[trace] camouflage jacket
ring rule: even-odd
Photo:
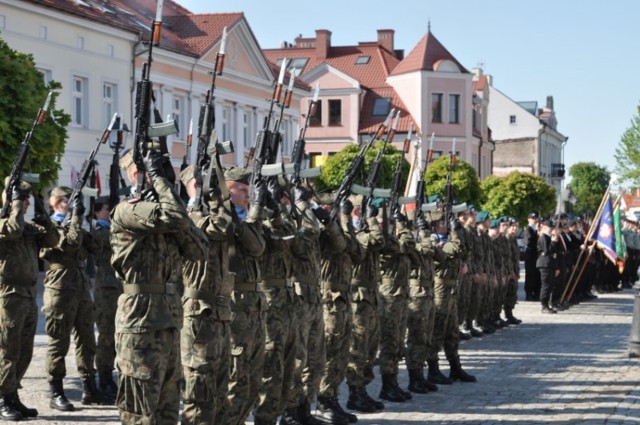
[[[111,255],[112,253],[110,241],[110,228],[97,225],[93,234],[96,245],[96,252],[94,252],[96,268],[96,275],[95,282],[96,288],[107,288],[113,290],[122,290],[122,284],[117,278],[114,270],[111,264]]]
[[[321,251],[321,278],[323,289],[346,294],[349,288],[352,270],[355,264],[360,264],[363,258],[364,251],[358,242],[351,221],[350,216],[340,214],[340,225],[335,221],[328,226],[322,231],[320,239]]]
[[[455,282],[458,277],[462,263],[461,258],[462,256],[461,243],[457,232],[451,232],[449,240],[446,241],[442,247],[439,247],[441,254],[434,256],[434,269],[436,279],[442,280],[450,282]],[[439,244],[439,236],[432,233],[431,238],[434,244]]]
[[[270,287],[271,280],[290,280],[292,275],[293,265],[293,259],[292,250],[295,246],[299,255],[303,245],[298,244],[295,226],[286,218],[284,214],[280,214],[263,222],[263,228],[266,244],[265,250],[261,258],[262,282],[265,287]]]
[[[380,281],[380,252],[385,245],[386,239],[379,226],[377,218],[369,218],[367,220],[369,231],[361,231],[355,235],[364,253],[362,262],[353,267],[351,284],[361,287],[365,287],[371,289],[376,289]]]
[[[300,215],[298,232],[292,247],[293,260],[292,277],[295,287],[296,294],[301,297],[304,301],[311,303],[321,303],[319,280],[320,272],[320,244],[319,240],[321,232],[322,226],[310,208],[307,202],[298,201],[296,205]]]
[[[416,239],[416,250],[418,254],[418,264],[412,264],[412,268],[409,282],[411,287],[410,292],[410,297],[418,297],[433,296],[434,272],[434,257],[437,255],[442,255],[441,251],[437,249],[434,243],[425,230],[419,230]]]
[[[206,216],[197,208],[192,207],[188,208],[189,215],[198,229],[202,232],[202,236],[206,238],[208,247],[208,255],[206,260],[185,260],[182,268],[185,291],[183,298],[183,306],[184,316],[196,316],[201,314],[205,311],[209,311],[215,320],[231,321],[230,298],[234,283],[229,274],[229,238],[232,220],[231,215],[223,208],[214,206]]]
[[[516,237],[515,235],[508,235],[507,238],[510,254],[510,266],[509,270],[514,272],[519,277],[520,266],[519,268],[519,250]]]
[[[381,254],[380,264],[382,272],[382,285],[390,285],[395,288],[387,295],[393,295],[401,293],[400,288],[407,288],[412,266],[419,263],[418,254],[416,250],[416,242],[410,230],[406,227],[402,228],[398,227],[399,230],[397,238],[389,238]]]
[[[266,243],[262,226],[262,222],[259,218],[261,214],[261,207],[252,207],[247,220],[240,223],[234,224],[233,232],[231,236],[231,242],[229,245],[229,268],[235,282],[242,283],[258,283],[262,278],[262,274],[259,259],[266,247]]]
[[[170,290],[171,286],[164,284],[175,284],[171,279],[181,273],[180,264],[175,263],[178,256],[193,260],[205,259],[206,249],[196,232],[183,204],[166,178],[158,178],[153,185],[159,202],[132,199],[122,201],[111,213],[112,264],[117,276],[123,283],[124,294],[119,298],[116,319],[116,332],[136,333],[181,327],[182,313],[178,294]],[[165,286],[168,290],[164,293],[126,293],[130,290],[126,285],[144,285]]]
[[[53,223],[49,221],[43,226],[25,222],[22,210],[22,201],[14,200],[12,205],[10,214],[8,218],[0,219],[0,298],[14,293],[22,297],[36,298],[36,284],[38,276],[38,252],[40,248],[56,246],[59,240],[59,235]]]
[[[482,247],[483,259],[483,271],[488,275],[495,276],[495,270],[493,256],[493,250],[491,240],[486,230],[483,230],[478,227],[477,229],[478,235],[480,239],[480,246]]]

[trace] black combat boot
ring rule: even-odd
[[[29,408],[22,403],[20,399],[17,391],[13,392],[15,393],[10,394],[11,399],[12,397],[12,402],[15,409],[16,410],[21,413],[24,418],[37,417],[38,413],[37,409],[33,408]]]
[[[361,392],[361,396],[365,399],[378,410],[384,410],[385,407],[383,402],[380,401],[372,398],[367,392],[366,390],[366,386],[363,386],[359,388],[359,390]]]
[[[12,395],[5,395],[0,397],[0,419],[10,421],[19,421],[23,419],[23,415],[19,412],[14,404]]]
[[[405,400],[410,400],[413,398],[413,394],[409,391],[406,391],[399,386],[397,378],[397,372],[393,375],[393,380],[392,382],[397,391],[404,396]]]
[[[345,416],[341,415],[339,410],[336,406],[334,402],[335,398],[322,397],[318,397],[317,407],[317,411],[315,417],[319,420],[324,424],[333,425],[347,425],[349,422]]]
[[[441,385],[449,385],[453,383],[453,381],[442,373],[439,368],[439,360],[438,359],[434,360],[427,360],[428,366],[428,374],[427,378],[429,383]]]
[[[459,336],[459,340],[468,340],[472,339],[472,335],[462,326],[459,326],[458,332]]]
[[[449,378],[453,381],[470,382],[476,382],[477,380],[474,376],[467,373],[462,369],[459,356],[455,356],[448,359],[450,364],[450,374]]]
[[[348,409],[354,410],[365,413],[372,413],[377,410],[375,406],[368,401],[360,387],[349,386],[349,397],[346,405]]]
[[[96,385],[94,373],[90,374],[85,376],[81,378],[82,388],[82,396],[81,403],[84,405],[91,405],[95,404],[102,405],[112,405],[116,401],[112,398],[105,395],[98,390]]]
[[[64,411],[75,411],[74,405],[69,402],[64,393],[63,385],[61,380],[55,380],[50,382],[49,381],[51,395],[50,402],[50,407],[57,410]]]
[[[422,369],[410,369],[408,370],[410,382],[408,386],[408,390],[415,393],[424,394],[428,393],[429,391],[425,384],[426,382],[424,378]]]
[[[505,309],[505,316],[507,319],[507,323],[513,325],[518,325],[522,323],[522,320],[518,319],[514,316],[513,315],[512,309]]]
[[[481,320],[483,321],[479,322],[481,329],[484,334],[490,334],[495,333],[496,330],[494,326],[487,320]]]
[[[336,411],[341,415],[346,418],[349,423],[357,423],[358,419],[356,415],[349,412],[346,412],[339,403],[337,397],[333,397],[331,401]]]
[[[297,418],[299,422],[303,425],[322,425],[322,422],[317,419],[311,414],[311,410],[309,402],[305,400],[297,407]]]
[[[382,387],[378,398],[393,402],[402,402],[406,401],[404,394],[400,392],[398,387],[395,383],[394,374],[382,374]]]
[[[110,398],[116,398],[118,388],[117,385],[113,379],[112,372],[111,370],[99,371],[99,385],[98,389],[105,395]]]
[[[280,425],[301,425],[301,422],[299,421],[298,414],[298,409],[299,408],[295,407],[294,408],[290,408],[286,409],[284,414],[282,416],[280,421]]]
[[[465,320],[465,326],[466,328],[470,333],[473,337],[480,337],[484,336],[484,332],[483,332],[475,327],[474,328],[473,321],[469,320]]]

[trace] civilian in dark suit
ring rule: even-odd
[[[536,266],[540,272],[541,284],[540,301],[542,305],[542,313],[557,313],[555,309],[550,308],[549,303],[552,290],[555,282],[560,275],[560,271],[557,257],[560,246],[558,241],[559,237],[556,233],[556,229],[552,230],[553,224],[550,219],[543,221],[537,245],[538,257],[536,262]]]
[[[538,301],[540,296],[540,291],[541,285],[539,272],[536,266],[536,262],[538,255],[537,249],[538,237],[538,230],[539,218],[536,212],[528,215],[528,223],[523,232],[523,240],[525,248],[524,254],[525,272],[525,280],[524,285],[526,301]]]

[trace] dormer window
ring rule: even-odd
[[[373,107],[372,116],[387,116],[389,112],[390,104],[390,97],[379,97],[375,99]]]
[[[371,56],[367,55],[362,55],[357,58],[355,64],[358,65],[364,65],[369,63]]]

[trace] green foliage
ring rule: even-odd
[[[36,68],[32,55],[18,52],[10,48],[4,40],[0,38],[0,110],[0,175],[7,176],[11,170],[20,145],[28,131],[30,130],[39,110],[43,106],[49,90],[62,88],[60,84],[53,81],[45,85],[42,75]],[[40,188],[46,187],[56,181],[62,155],[64,151],[67,135],[66,126],[70,121],[70,116],[61,110],[55,110],[55,95],[49,108],[49,117],[35,130],[24,170],[40,174]]]
[[[482,192],[479,179],[476,170],[468,163],[458,158],[454,169],[452,175],[453,197],[459,202],[465,202],[468,204],[478,205],[482,199]],[[445,201],[447,176],[449,168],[450,156],[442,156],[429,164],[425,174],[425,188],[427,197],[432,195],[439,194]]]
[[[610,174],[606,167],[600,166],[592,162],[580,162],[570,166],[569,173],[571,180],[570,187],[576,199],[576,203],[573,208],[573,212],[580,214],[585,214],[593,215],[598,209],[601,199],[605,192],[609,184]]]
[[[621,182],[630,182],[636,185],[640,185],[640,105],[638,105],[636,114],[631,120],[631,126],[624,132],[618,145],[615,150],[614,156],[616,160],[616,172],[619,176]]]
[[[515,217],[522,223],[526,223],[526,219],[529,213],[536,212],[543,216],[553,213],[557,204],[555,188],[547,184],[543,178],[531,174],[514,171],[504,177],[489,176],[481,185],[486,199],[481,208],[490,212],[493,217],[508,216]]]
[[[359,146],[355,144],[350,144],[329,158],[326,163],[322,168],[322,173],[317,185],[318,190],[330,189],[337,189],[343,181],[360,150]],[[381,168],[376,183],[376,187],[381,188],[390,188],[392,184],[393,174],[395,170],[398,160],[403,156],[402,151],[391,145],[387,145],[382,160]],[[365,154],[365,162],[362,170],[355,180],[357,184],[364,185],[372,165],[384,143],[378,140]],[[403,177],[401,187],[403,191],[407,180],[410,166],[409,162],[403,159],[402,175]]]

